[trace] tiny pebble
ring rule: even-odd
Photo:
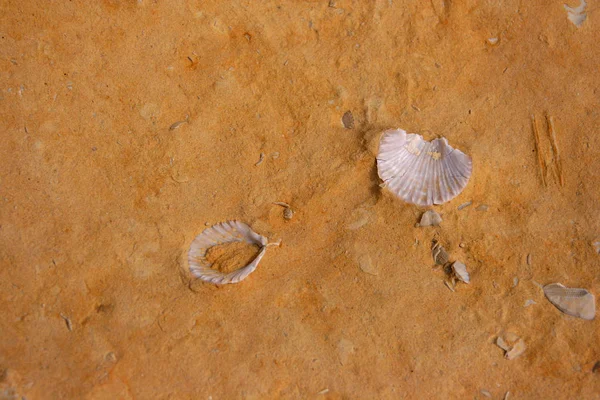
[[[482,389],[481,392],[481,394],[489,398],[491,398],[492,397],[490,392],[484,389]]]
[[[476,209],[478,211],[487,211],[489,207],[488,205],[483,204],[479,205]]]
[[[347,129],[351,129],[354,128],[354,118],[351,112],[352,111],[346,111],[343,116],[342,118],[342,122],[343,126]]]
[[[513,280],[513,287],[516,287],[518,285],[519,281],[518,277],[514,277]]]

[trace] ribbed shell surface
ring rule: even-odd
[[[417,134],[407,134],[403,129],[392,129],[384,132],[381,138],[377,160],[378,173],[387,188],[403,200],[410,203],[422,206],[427,206],[444,203],[452,199],[462,192],[469,180],[472,170],[472,163],[470,157],[458,150],[451,147],[445,138],[435,139],[430,142],[423,140],[422,136]]]
[[[244,279],[255,270],[258,264],[266,252],[267,238],[253,232],[249,226],[239,221],[227,221],[208,228],[198,235],[192,243],[188,255],[188,260],[191,273],[202,280],[216,284],[220,284],[237,283]],[[261,248],[258,254],[251,263],[231,273],[225,274],[211,268],[212,265],[207,261],[206,256],[208,249],[214,246],[232,242],[246,242],[260,246]]]

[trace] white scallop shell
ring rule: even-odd
[[[430,142],[425,141],[420,134],[407,134],[403,129],[392,129],[384,132],[381,138],[377,160],[378,173],[385,186],[404,201],[422,206],[427,206],[444,203],[456,197],[466,187],[472,171],[472,163],[470,157],[450,146],[445,138],[434,139]]]
[[[190,247],[188,258],[190,270],[193,275],[204,281],[216,284],[221,284],[238,283],[244,279],[255,270],[258,264],[266,252],[268,239],[252,231],[248,225],[238,221],[228,221],[220,223],[206,229],[194,239]],[[212,264],[209,263],[205,257],[208,249],[214,246],[232,242],[246,242],[260,246],[261,248],[258,254],[251,263],[231,273],[225,274],[211,268]]]
[[[578,288],[568,288],[559,283],[554,283],[543,287],[544,293],[548,300],[561,311],[566,314],[588,320],[593,320],[595,316],[595,299],[594,295],[584,289]]]

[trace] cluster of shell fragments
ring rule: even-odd
[[[216,284],[227,284],[240,282],[255,270],[266,251],[268,243],[267,238],[256,233],[247,225],[238,221],[227,221],[208,228],[198,235],[192,243],[188,255],[188,259],[190,270],[194,276],[204,281]],[[245,242],[259,246],[260,250],[251,263],[239,269],[229,273],[223,273],[214,269],[206,257],[208,249],[215,246],[233,242]]]
[[[403,129],[392,129],[384,132],[381,138],[377,160],[378,174],[383,181],[383,185],[404,201],[421,206],[426,206],[445,203],[460,194],[467,185],[472,171],[472,163],[470,157],[458,150],[451,147],[445,138],[434,139],[430,142],[425,141],[421,135],[415,134],[407,134]]]

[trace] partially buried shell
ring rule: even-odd
[[[240,282],[253,272],[264,255],[266,251],[268,242],[267,238],[252,231],[248,225],[238,221],[227,221],[208,228],[198,235],[192,243],[188,255],[189,266],[192,274],[204,281],[216,284],[227,284]],[[211,264],[206,258],[208,249],[215,246],[234,242],[245,242],[259,246],[260,250],[251,263],[239,269],[227,274],[223,273],[211,268]]]
[[[585,289],[577,288],[568,288],[559,283],[555,283],[544,286],[543,290],[545,295],[550,302],[561,311],[569,315],[581,318],[587,320],[592,320],[595,316],[595,300],[594,295],[589,292]]]
[[[420,222],[415,226],[419,227],[434,226],[439,226],[442,221],[442,219],[440,215],[436,212],[432,210],[427,210],[421,217]]]
[[[455,261],[452,265],[452,270],[456,278],[461,281],[468,284],[470,281],[470,277],[467,271],[465,264],[459,261]]]
[[[444,248],[438,241],[434,239],[432,242],[432,256],[435,263],[439,265],[444,265],[448,263],[449,261],[449,255]]]
[[[434,139],[430,142],[425,141],[420,134],[407,134],[403,129],[392,129],[384,132],[381,139],[377,160],[378,173],[387,188],[404,201],[422,206],[445,203],[460,194],[466,186],[471,175],[472,169],[472,163],[470,157],[458,150],[451,147],[445,138]]]

